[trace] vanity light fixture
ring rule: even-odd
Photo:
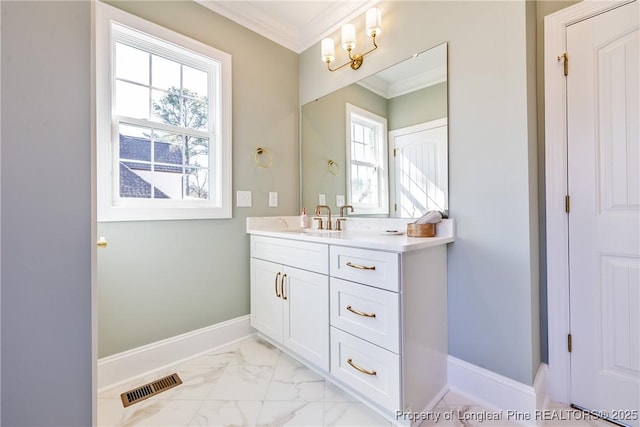
[[[335,71],[344,67],[349,64],[353,70],[359,69],[363,61],[363,57],[377,49],[376,38],[381,32],[381,13],[379,8],[371,8],[366,12],[365,19],[366,34],[372,38],[373,48],[362,54],[352,53],[356,46],[356,34],[354,24],[347,24],[343,26],[341,32],[342,46],[347,52],[350,60],[336,68],[331,68],[331,64],[335,59],[335,47],[334,40],[330,38],[323,39],[321,43],[321,49],[322,61],[326,63],[329,71]]]

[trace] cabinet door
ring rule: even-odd
[[[282,342],[283,334],[283,299],[277,295],[281,295],[282,277],[282,269],[281,265],[257,259],[251,258],[251,325],[260,332],[279,342]]]
[[[316,366],[328,371],[329,367],[329,288],[327,276],[290,267],[283,267],[285,310],[284,318],[284,345]]]

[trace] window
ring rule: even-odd
[[[387,122],[384,118],[350,104],[346,104],[347,142],[347,202],[352,205],[356,214],[388,214],[387,179]]]
[[[231,59],[230,55],[106,5],[97,2],[96,49],[96,116],[98,171],[98,221],[221,218],[231,218],[231,73]]]

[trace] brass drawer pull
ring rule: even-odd
[[[365,266],[357,264],[354,264],[350,262],[347,262],[346,265],[353,268],[365,270],[374,270],[377,268],[374,266]]]
[[[281,298],[281,296],[278,291],[278,279],[282,273],[278,272],[275,277],[275,284],[274,282],[275,293],[278,298]]]
[[[357,315],[369,318],[375,318],[377,314],[373,313],[366,313],[352,308],[350,305],[346,307],[347,310]]]
[[[349,358],[348,360],[347,358],[347,363],[355,369],[360,372],[368,375],[375,376],[377,375],[377,372],[374,370],[371,371],[360,367],[353,362],[351,358]]]
[[[287,300],[287,297],[285,293],[285,279],[287,278],[287,274],[282,275],[281,286],[282,296],[283,300]]]

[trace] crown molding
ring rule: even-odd
[[[364,2],[361,1],[357,2],[346,1],[342,2],[335,2],[321,14],[315,17],[313,21],[308,25],[301,28],[299,44],[300,50],[296,53],[301,53],[328,36],[339,30],[342,26],[354,20],[361,15],[364,21],[364,13],[380,1],[378,0],[369,0]]]
[[[357,82],[361,86],[387,99],[394,98],[411,92],[438,84],[447,80],[446,70],[446,66],[443,66],[390,84],[376,76],[372,76]]]
[[[317,43],[323,38],[336,31],[344,24],[351,21],[377,3],[380,0],[329,2],[323,12],[315,16],[311,22],[293,24],[266,12],[254,2],[247,1],[194,0],[199,4],[299,54]],[[304,7],[304,2],[291,3],[299,7]]]

